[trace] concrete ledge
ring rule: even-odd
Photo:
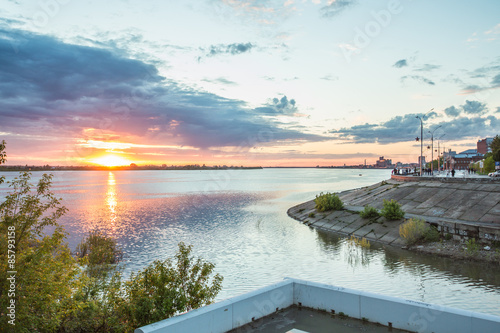
[[[223,333],[242,326],[247,323],[252,322],[258,325],[260,319],[281,309],[294,305],[303,306],[336,313],[342,312],[346,315],[358,319],[364,319],[384,325],[421,333],[439,332],[444,333],[470,333],[474,332],[491,333],[500,332],[500,317],[409,300],[312,282],[294,279],[287,279],[270,286],[214,304],[147,326],[136,329],[135,333],[189,333],[193,332],[202,333]]]
[[[447,183],[466,183],[489,184],[500,184],[500,177],[458,177],[460,176],[454,177],[438,177],[422,176],[422,177],[411,175],[391,175],[391,179],[393,180],[405,182],[412,182],[433,181]]]

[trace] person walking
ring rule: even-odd
[[[456,176],[455,175],[455,170],[453,169],[452,168],[451,173],[452,177]]]

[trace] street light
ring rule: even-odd
[[[420,164],[420,177],[422,177],[422,168],[423,150],[423,122],[422,117],[421,117],[417,115],[416,118],[420,120],[421,124],[421,134],[420,138],[421,144],[421,152],[419,164]],[[435,108],[433,108],[426,113],[426,114],[432,111]]]
[[[446,133],[444,134],[437,139],[438,141],[438,171],[441,171],[440,162],[440,157],[441,153],[440,148],[440,141],[446,134]],[[443,154],[443,166],[444,164],[444,152]]]
[[[421,134],[420,138],[421,144],[421,152],[419,161],[420,171],[420,177],[422,177],[422,164],[423,146],[423,121],[421,117],[420,116],[416,116],[416,118],[420,120],[421,124]]]
[[[428,131],[428,133],[431,133],[432,150],[431,153],[431,174],[433,177],[433,150],[434,152],[433,145],[433,135],[436,130],[441,127],[443,126],[440,125],[431,132],[432,131]],[[438,163],[439,165],[439,162]]]

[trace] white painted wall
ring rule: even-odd
[[[286,279],[279,283],[180,315],[151,325],[136,329],[134,333],[223,333],[253,321],[257,324],[261,318],[274,312],[278,309],[286,308],[294,304],[324,310],[330,312],[334,310],[337,314],[341,312],[348,316],[360,319],[365,318],[372,322],[377,322],[387,326],[390,322],[393,327],[423,333],[439,332],[446,333],[472,333],[476,332],[487,333],[500,333],[500,317],[408,300],[322,284],[294,279]]]

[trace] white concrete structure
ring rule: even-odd
[[[298,305],[337,313],[341,312],[353,318],[362,319],[392,327],[416,332],[457,333],[467,332],[496,333],[500,332],[500,317],[408,300],[322,284],[288,278],[281,282],[255,291],[232,298],[168,319],[137,329],[134,333],[222,333],[242,326],[250,322],[255,321],[276,311],[294,305]]]

